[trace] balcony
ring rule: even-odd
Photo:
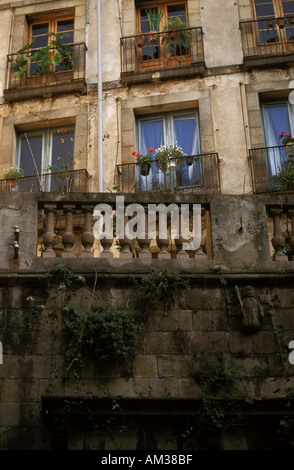
[[[204,73],[205,69],[203,42],[202,36],[203,36],[202,28],[198,27],[196,28],[188,28],[184,30],[186,40],[181,40],[181,36],[175,39],[170,36],[171,33],[159,32],[152,34],[152,37],[147,34],[143,34],[121,38],[121,78],[124,83],[132,83],[145,82],[151,80],[157,71],[161,79],[167,79],[177,77],[185,77]]]
[[[16,61],[26,61],[30,53],[28,52],[8,54],[7,59],[7,88],[3,91],[6,102],[27,99],[55,94],[74,92],[79,92],[84,93],[86,90],[85,76],[86,64],[86,47],[84,43],[72,45],[74,61],[73,65],[69,65],[65,60],[63,64],[53,70],[53,66],[48,73],[41,73],[38,69],[38,63],[29,63],[26,73],[18,74],[13,70]],[[54,55],[54,48],[48,54]],[[35,49],[34,53],[41,50]]]
[[[254,193],[277,192],[293,191],[294,187],[287,183],[287,179],[277,182],[273,176],[279,174],[281,170],[289,163],[293,166],[294,162],[291,164],[291,157],[288,157],[284,146],[275,146],[273,147],[264,147],[249,150],[249,158],[251,169],[253,188]]]
[[[241,276],[247,268],[250,283],[258,270],[270,276],[278,269],[273,261],[293,262],[294,242],[294,195],[272,194],[235,196],[231,195],[171,194],[151,193],[139,194],[89,193],[64,194],[50,193],[16,193],[2,192],[1,197],[3,225],[0,235],[0,250],[2,269],[34,269],[55,267],[49,262],[61,257],[78,268],[104,273],[106,281],[111,273],[122,274],[149,272],[151,268],[182,270],[186,273],[206,272],[207,276],[219,276],[230,280],[230,269],[236,269]],[[193,235],[186,244],[187,228]],[[294,264],[288,264],[287,269],[294,273]],[[182,214],[187,221],[182,223]],[[174,231],[183,228],[183,233]],[[134,225],[134,212],[137,221]]]
[[[221,192],[219,167],[219,158],[217,153],[188,156],[170,161],[168,165],[163,167],[155,161],[150,164],[142,163],[139,165],[135,163],[130,163],[117,165],[117,184],[120,190],[124,193],[161,192],[181,193],[212,194],[218,194]]]
[[[59,172],[46,173],[39,175],[27,176],[23,177],[15,184],[6,179],[0,180],[0,192],[14,191],[15,192],[58,192],[62,193],[75,192],[88,192],[88,185],[89,175],[86,169],[82,169],[80,170],[74,170],[65,173]]]
[[[294,17],[287,17],[283,18],[272,18],[261,20],[249,21],[241,22],[240,25],[243,49],[244,57],[244,64],[246,68],[255,67],[262,67],[271,64],[286,64],[294,61]]]

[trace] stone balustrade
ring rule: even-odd
[[[281,262],[286,264],[288,270],[294,269],[291,252],[294,247],[294,195],[271,194],[249,195],[212,195],[154,193],[142,194],[70,193],[66,194],[46,193],[15,193],[12,198],[10,193],[1,193],[0,204],[1,225],[0,240],[1,269],[27,270],[42,263],[47,264],[58,257],[80,263],[83,259],[88,260],[97,270],[106,266],[112,269],[120,269],[117,260],[126,261],[129,270],[133,269],[128,263],[133,262],[145,268],[158,260],[176,266],[186,266],[185,270],[209,269],[213,266],[223,266],[229,269],[241,269],[245,266],[263,266],[268,270],[277,269]],[[184,237],[171,236],[169,222],[167,235],[158,232],[158,216],[156,224],[157,231],[150,236],[147,224],[138,237],[129,237],[123,232],[118,234],[118,227],[116,201],[118,196],[124,198],[124,210],[128,210],[122,224],[124,228],[133,221],[132,209],[137,203],[141,209],[141,219],[148,218],[148,207],[161,205],[178,207],[181,215],[181,209],[189,207],[191,216],[194,205],[200,208],[200,217],[201,221],[198,244],[195,250],[186,248]],[[95,214],[95,209],[101,204],[109,207],[114,223],[113,228],[100,239],[97,235],[98,219]],[[18,227],[18,249],[15,251],[15,227]],[[55,244],[58,237],[61,250]]]
[[[207,230],[209,217],[209,208],[198,204],[200,213],[199,218],[200,224],[197,228],[200,232],[198,238],[197,246],[189,243],[189,240],[184,238],[180,232],[181,205],[174,204],[163,207],[179,210],[178,236],[172,239],[172,222],[166,210],[166,219],[167,229],[166,236],[162,237],[159,233],[160,223],[158,215],[155,223],[156,231],[153,237],[146,231],[139,235],[131,238],[126,235],[126,226],[132,218],[125,216],[123,222],[125,226],[121,234],[116,235],[117,228],[115,223],[111,225],[111,234],[105,235],[99,233],[99,217],[95,216],[95,204],[61,203],[45,203],[40,205],[40,211],[43,215],[44,232],[39,241],[43,245],[39,255],[44,258],[53,258],[57,257],[68,258],[113,258],[130,259],[134,258],[145,259],[157,258],[162,259],[208,259],[211,250],[208,245],[210,241],[210,234]],[[62,250],[61,254],[57,254],[55,248],[56,233],[60,233],[60,243]],[[109,205],[111,212],[110,219],[116,221],[116,207],[112,201]],[[140,205],[144,212],[144,217],[148,226],[148,209],[145,203],[145,207]],[[193,227],[193,211],[190,210],[189,219],[189,226]],[[81,246],[75,249],[75,245]],[[73,222],[76,217],[76,224]],[[94,246],[96,241],[96,250]]]

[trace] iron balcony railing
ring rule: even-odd
[[[55,67],[52,65],[44,74],[38,67],[38,62],[26,62],[29,57],[42,49],[35,49],[31,52],[15,53],[7,55],[7,64],[8,74],[7,89],[14,89],[20,87],[28,87],[40,85],[46,85],[56,83],[63,83],[69,81],[76,81],[85,79],[86,47],[84,43],[72,44],[73,52],[73,63],[70,63],[65,56],[63,63]],[[19,74],[18,70],[15,69],[15,64],[24,62],[26,72]],[[52,48],[47,54],[53,56],[56,48]]]
[[[23,177],[16,182],[5,179],[0,180],[0,192],[7,191],[32,192],[88,192],[88,187],[89,175],[86,169],[82,169],[80,170],[73,170],[69,172],[55,172]]]
[[[142,163],[141,164],[133,163],[123,164],[117,165],[117,185],[120,191],[125,193],[156,192],[164,192],[197,193],[201,194],[212,193],[220,193],[221,191],[219,168],[219,158],[217,153],[210,153],[208,154],[196,155],[178,158],[170,161],[166,166],[154,161],[150,164]]]
[[[240,23],[242,41],[244,57],[254,57],[265,56],[282,55],[294,52],[294,17],[287,17],[283,18],[271,18],[252,21],[245,21]]]
[[[285,146],[273,146],[251,149],[249,151],[249,158],[251,170],[253,189],[254,193],[268,192],[285,191],[294,190],[294,147],[293,150],[293,156],[291,152],[287,151]],[[293,184],[291,184],[291,180],[293,180]]]
[[[190,65],[204,63],[203,34],[201,26],[194,28],[187,28],[180,31],[177,36],[171,36],[171,32],[157,32],[135,35],[121,38],[121,73],[139,72],[170,67]]]

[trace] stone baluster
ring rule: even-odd
[[[283,250],[285,246],[285,239],[282,235],[281,230],[281,221],[282,209],[271,209],[271,210],[270,214],[273,220],[273,232],[272,245],[275,251],[275,260],[278,261],[283,261],[287,260],[287,256],[283,253]]]
[[[133,255],[131,249],[132,244],[132,240],[128,238],[125,236],[124,238],[120,238],[119,241],[121,248],[120,254],[120,258],[124,259],[133,258]]]
[[[160,236],[157,236],[156,239],[158,247],[160,250],[158,254],[158,259],[170,259],[171,257],[171,253],[167,251],[167,249],[169,245],[169,239],[167,238],[160,238]]]
[[[178,250],[177,255],[177,259],[189,259],[189,255],[183,248],[183,244],[188,242],[188,240],[183,238],[181,234],[180,233],[179,238],[175,238],[175,244]]]
[[[205,209],[203,208],[201,208],[201,228],[200,226],[201,232],[200,247],[199,247],[194,255],[194,259],[207,259],[207,256],[204,250],[205,249],[206,241],[206,236],[203,234],[202,229],[202,223],[203,217],[205,213]]]
[[[292,231],[291,237],[289,241],[289,243],[292,249],[292,250],[294,254],[294,210],[289,210],[288,215],[290,219],[291,223],[291,233]],[[292,254],[291,260],[293,260],[293,256]]]
[[[194,255],[194,259],[198,259],[202,258],[203,259],[207,259],[207,256],[205,252],[204,251],[206,243],[206,238],[204,234],[202,232],[201,236],[200,247],[199,247]]]
[[[62,253],[62,257],[75,257],[75,255],[72,249],[73,246],[75,242],[75,236],[73,232],[73,213],[75,209],[75,205],[65,204],[63,207],[64,212],[65,216],[65,230],[62,237],[63,244],[65,248],[64,252]]]
[[[144,238],[138,238],[138,243],[141,249],[138,256],[140,258],[147,259],[152,258],[152,254],[151,253],[148,249],[150,245],[151,240],[148,238],[148,234],[146,232]]]
[[[85,250],[81,253],[80,257],[83,258],[87,257],[87,258],[95,256],[94,255],[94,253],[91,248],[92,248],[94,241],[94,237],[92,229],[92,221],[93,207],[95,206],[82,206],[82,209],[84,213],[84,228],[81,237],[81,242]]]
[[[110,249],[113,243],[113,238],[107,238],[105,237],[100,240],[100,243],[103,248],[103,250],[100,254],[100,257],[103,258],[113,258],[113,254]]]
[[[54,230],[54,220],[56,208],[56,204],[45,204],[44,207],[44,211],[46,215],[46,231],[44,234],[43,238],[43,242],[45,246],[45,249],[42,254],[42,257],[47,258],[52,258],[56,256],[56,255],[53,249],[54,239],[55,235]]]

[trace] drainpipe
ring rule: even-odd
[[[99,192],[103,192],[103,151],[102,128],[103,130],[102,121],[102,71],[101,48],[101,9],[100,0],[97,0],[97,57],[98,79],[97,81],[98,85],[98,161],[99,183]]]

